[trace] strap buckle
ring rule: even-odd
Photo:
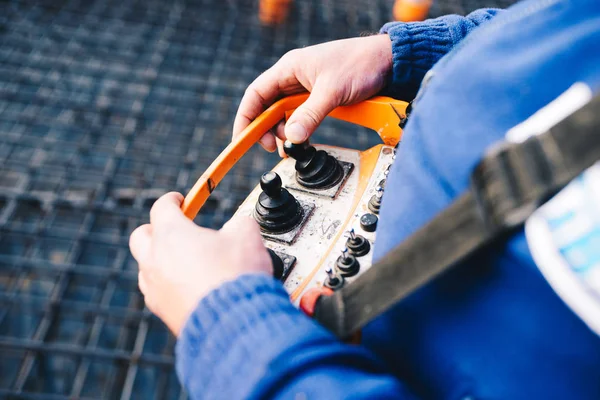
[[[559,189],[548,191],[548,187],[552,185],[557,165],[553,164],[548,157],[548,151],[538,136],[532,136],[522,143],[503,142],[491,147],[483,158],[474,169],[471,176],[471,189],[483,219],[492,234],[507,231],[522,225],[529,216],[534,211]]]

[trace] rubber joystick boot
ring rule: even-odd
[[[295,159],[296,179],[299,184],[307,188],[316,189],[323,189],[331,187],[340,182],[344,175],[342,167],[336,159],[323,150],[317,150],[307,142],[300,144],[296,144],[286,141],[284,144],[284,150],[287,155]]]
[[[282,188],[282,181],[278,174],[271,171],[262,175],[260,185],[263,191],[260,195],[254,211],[254,217],[263,231],[270,233],[282,233],[290,231],[301,222],[303,213],[302,208],[299,203],[286,189]]]
[[[360,269],[360,265],[358,261],[354,255],[350,254],[344,254],[336,259],[336,266],[339,271],[343,277],[348,277],[356,275]]]
[[[370,199],[368,203],[368,206],[369,210],[375,214],[379,214],[379,213],[381,206],[381,197],[377,195],[373,195]]]
[[[343,287],[345,281],[342,275],[341,275],[337,273],[331,268],[326,268],[327,277],[324,283],[324,286],[335,291]]]
[[[352,235],[354,236],[349,238],[346,242],[346,246],[349,250],[354,256],[359,257],[366,255],[370,250],[370,244],[368,240],[364,237],[360,235]]]

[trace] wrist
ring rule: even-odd
[[[446,19],[438,18],[421,22],[407,23],[388,23],[380,30],[380,34],[385,34],[390,38],[392,57],[392,72],[388,77],[386,92],[390,96],[407,100],[413,98],[426,72],[445,54],[452,48],[453,43]]]
[[[380,65],[382,66],[381,74],[384,82],[383,87],[391,79],[393,72],[393,53],[392,42],[390,37],[387,33],[383,33],[373,36],[376,40],[377,47],[379,54]]]
[[[260,379],[264,379],[265,366],[281,352],[282,348],[290,342],[292,335],[301,330],[300,322],[307,320],[291,303],[288,296],[280,282],[271,277],[258,274],[241,276],[235,280],[225,283],[200,300],[185,323],[176,344],[177,372],[188,392],[200,394],[207,397],[214,397],[215,390],[220,391],[219,398],[245,398],[249,396],[233,396],[227,391],[246,392]],[[240,381],[245,385],[223,385],[234,377],[245,377]],[[231,369],[232,364],[236,364],[236,369]],[[252,359],[247,358],[249,354],[253,354]]]

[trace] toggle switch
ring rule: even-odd
[[[325,270],[327,277],[326,281],[324,282],[324,286],[325,286],[333,290],[336,290],[341,288],[344,284],[344,279],[341,275],[336,273],[331,267],[327,267]]]
[[[357,274],[360,268],[360,264],[356,258],[353,254],[349,254],[347,247],[342,251],[342,255],[336,260],[336,266],[339,271],[343,277],[348,277],[353,276]]]
[[[384,190],[383,187],[379,186],[376,189],[376,193],[372,196],[368,203],[368,207],[370,211],[371,211],[375,214],[379,214],[380,209],[381,205],[381,202]]]
[[[352,254],[356,257],[360,257],[366,255],[370,250],[370,243],[366,238],[361,235],[356,235],[353,228],[349,232],[349,236],[346,242],[346,246]]]

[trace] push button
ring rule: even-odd
[[[376,230],[378,221],[378,217],[374,214],[370,213],[364,213],[360,218],[360,225],[363,230],[367,232],[373,232]]]

